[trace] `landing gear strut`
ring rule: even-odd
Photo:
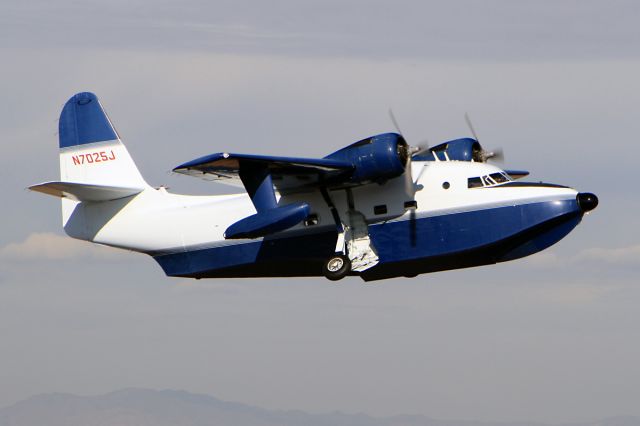
[[[330,280],[335,281],[339,280],[343,278],[350,272],[351,268],[351,262],[347,256],[343,254],[336,253],[335,255],[330,258],[324,263],[323,268],[323,273],[326,278]]]

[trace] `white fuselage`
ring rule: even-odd
[[[148,188],[133,197],[101,203],[77,203],[65,200],[76,208],[75,219],[65,223],[65,230],[72,237],[150,254],[182,251],[194,248],[234,244],[241,244],[246,240],[225,240],[224,231],[231,224],[256,212],[247,193],[230,195],[198,196],[172,194],[162,188]],[[355,209],[363,214],[369,224],[406,219],[411,209],[405,206],[405,202],[416,200],[415,214],[419,218],[513,205],[575,198],[577,190],[561,187],[516,187],[496,189],[501,185],[478,188],[468,188],[468,179],[502,172],[498,167],[485,163],[448,161],[412,163],[412,175],[418,179],[415,185],[407,185],[405,175],[380,184],[372,184],[351,189]],[[281,234],[298,233],[310,228],[334,225],[332,214],[318,190],[310,192],[279,196],[281,204],[302,199],[310,204],[312,213],[318,216],[318,224],[309,226],[300,224]],[[346,189],[334,190],[330,194],[340,214],[345,214],[349,209]],[[374,214],[374,207],[385,204],[387,213]]]

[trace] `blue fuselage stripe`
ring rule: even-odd
[[[467,252],[495,245],[548,223],[551,229],[546,229],[544,235],[545,240],[518,250],[526,255],[547,247],[565,236],[580,221],[581,213],[575,199],[560,200],[508,206],[427,217],[417,217],[369,225],[369,235],[381,261],[377,267],[400,262],[425,260]],[[332,254],[335,246],[336,234],[335,229],[326,232],[302,234],[296,236],[268,238],[209,248],[201,248],[154,257],[168,275],[181,276],[216,276],[216,271],[240,267],[250,277],[252,268],[272,276],[309,275],[320,275],[320,269],[308,270],[309,265],[322,261]],[[542,236],[534,234],[518,244],[526,244]],[[496,258],[509,259],[509,253],[495,253]],[[522,257],[515,251],[510,258]],[[301,270],[296,270],[296,261]],[[552,232],[557,227],[559,232]]]

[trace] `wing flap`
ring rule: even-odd
[[[68,198],[77,201],[91,201],[96,202],[113,200],[135,195],[141,192],[145,188],[121,187],[70,182],[66,182],[52,181],[31,186],[27,189],[38,192],[62,198]]]

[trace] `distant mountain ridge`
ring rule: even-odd
[[[169,426],[376,426],[545,426],[541,423],[525,422],[510,423],[440,420],[418,415],[407,415],[379,418],[361,414],[348,414],[337,412],[322,414],[311,414],[300,411],[287,411],[269,410],[240,403],[223,401],[208,395],[190,393],[185,391],[137,389],[131,388],[96,396],[81,396],[59,393],[38,395],[0,410],[0,426]],[[640,417],[613,417],[594,422],[566,424],[556,426],[640,426]]]

